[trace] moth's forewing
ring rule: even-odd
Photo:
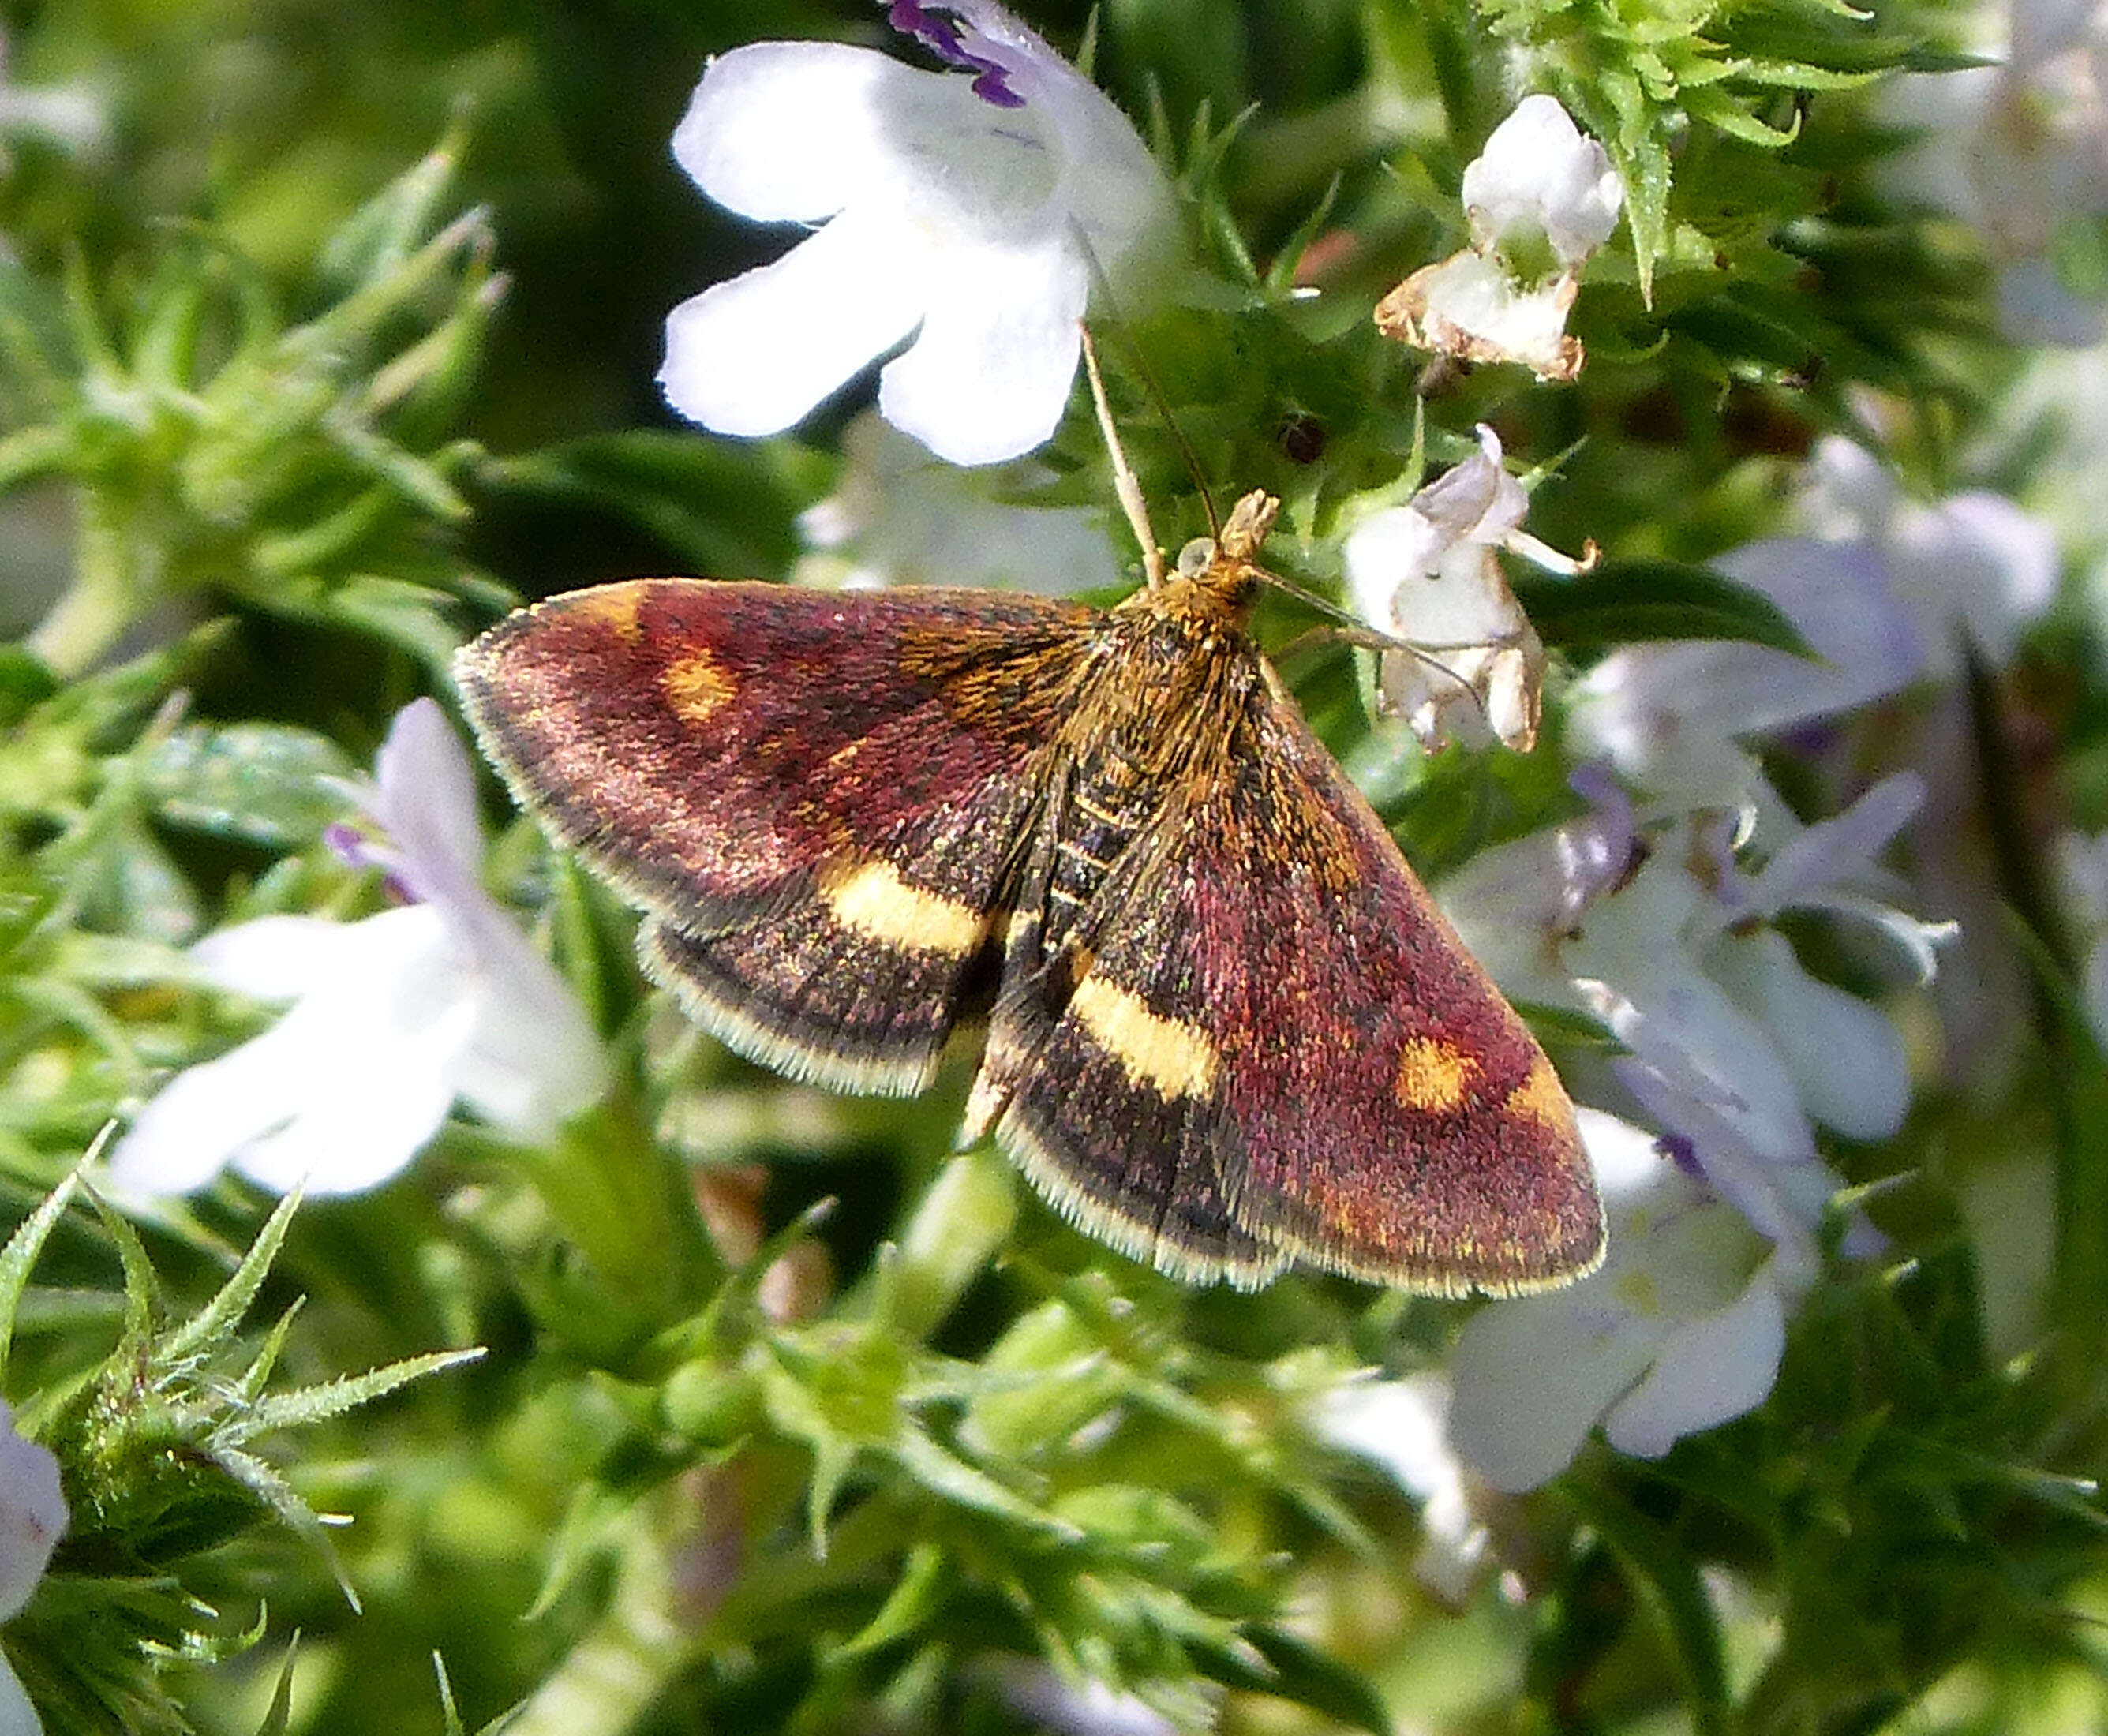
[[[1253,657],[1249,680],[1209,684],[1234,709],[1170,723],[1222,743],[1118,860],[1081,927],[1079,964],[1049,1005],[1007,981],[993,1021],[982,1092],[1004,1099],[997,1134],[1056,1203],[1104,1239],[1180,1276],[1258,1284],[1294,1262],[1417,1291],[1513,1293],[1566,1282],[1601,1257],[1601,1212],[1570,1104],[1540,1047],[1450,929],[1375,816],[1288,703],[1272,699]],[[1021,919],[1036,908],[1028,890],[1017,898]]]
[[[1219,1027],[1227,1114],[1241,1134],[1243,1173],[1232,1189],[1237,1216],[1254,1233],[1326,1269],[1423,1291],[1516,1293],[1563,1284],[1598,1263],[1605,1244],[1601,1205],[1571,1105],[1543,1050],[1443,917],[1368,805],[1293,710],[1281,706],[1264,717],[1259,752],[1241,758],[1214,810],[1196,819],[1191,926],[1212,938],[1192,960],[1210,1005],[1235,1009]]]
[[[709,1028],[754,1058],[841,1089],[913,1092],[926,1083],[955,1025],[984,1010],[994,984],[998,897],[1037,809],[1038,755],[1070,704],[1092,612],[1039,598],[975,591],[814,592],[767,585],[671,579],[617,584],[560,596],[511,616],[462,653],[456,666],[466,708],[485,748],[515,792],[552,834],[649,914],[641,944],[646,965]]]

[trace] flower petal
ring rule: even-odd
[[[1867,790],[1844,812],[1800,830],[1779,846],[1763,870],[1745,884],[1752,910],[1769,918],[1788,908],[1826,906],[1832,888],[1876,877],[1875,857],[1913,818],[1923,805],[1926,793],[1926,780],[1915,771],[1898,771]]]
[[[35,1710],[5,1654],[0,1654],[0,1736],[43,1736],[43,1728]]]
[[[1889,594],[1884,564],[1871,549],[1796,539],[1772,539],[1732,551],[1715,563],[1723,572],[1766,593],[1791,617],[1822,660],[1813,661],[1758,645],[1691,642],[1630,647],[1610,654],[1583,681],[1575,721],[1588,742],[1616,755],[1621,769],[1646,780],[1658,762],[1689,753],[1695,744],[1732,741],[1824,717],[1899,691],[1926,667],[1926,646],[1914,624]]]
[[[1430,574],[1456,539],[1452,533],[1410,504],[1381,510],[1358,524],[1346,537],[1342,550],[1351,602],[1358,615],[1380,632],[1395,636],[1402,632],[1399,606],[1402,588],[1411,581]]]
[[[1567,1467],[1605,1409],[1646,1373],[1660,1334],[1652,1322],[1635,1320],[1621,1308],[1589,1306],[1603,1281],[1599,1275],[1560,1296],[1492,1303],[1467,1320],[1456,1343],[1451,1368],[1453,1391],[1448,1433],[1457,1451],[1493,1489],[1518,1494],[1545,1482]]]
[[[25,1606],[70,1519],[56,1458],[47,1447],[24,1438],[14,1428],[11,1408],[0,1400],[0,1622],[11,1619]]]
[[[455,896],[476,884],[484,851],[473,768],[457,735],[437,702],[424,697],[399,711],[376,758],[372,813],[396,848],[395,874],[412,896],[426,900]]]
[[[403,1168],[439,1128],[457,1094],[462,1061],[474,1034],[476,1011],[474,1001],[448,990],[446,966],[435,959],[422,971],[391,984],[399,1006],[358,1032],[359,1046],[326,1075],[309,1077],[290,1117],[233,1152],[231,1167],[259,1185],[282,1194],[300,1185],[316,1196],[360,1193],[390,1179]],[[305,1008],[288,1015],[289,1025]]]
[[[286,1046],[275,1028],[223,1055],[183,1070],[155,1096],[109,1154],[109,1182],[119,1191],[154,1196],[189,1194],[207,1185],[218,1175],[236,1149],[282,1122],[293,1111],[304,1077],[286,1065]]]
[[[844,434],[845,467],[836,494],[801,515],[798,528],[809,547],[825,552],[806,557],[794,574],[795,582],[828,587],[909,584],[1023,588],[1052,594],[1115,587],[1122,582],[1123,558],[1105,508],[1097,505],[1039,505],[1034,502],[1059,479],[1051,469],[1029,460],[993,477],[974,474],[936,459],[928,449],[872,412],[856,416]]]
[[[1709,1428],[1752,1410],[1768,1396],[1775,1381],[1784,1346],[1785,1313],[1782,1299],[1766,1267],[1759,1271],[1739,1298],[1723,1309],[1683,1324],[1667,1338],[1646,1378],[1610,1410],[1604,1424],[1606,1438],[1619,1450],[1637,1457],[1660,1458],[1684,1436]]]
[[[1745,936],[1731,933],[1707,951],[1707,971],[1761,1026],[1793,1080],[1802,1106],[1811,1118],[1851,1139],[1876,1140],[1890,1138],[1900,1129],[1910,1104],[1910,1082],[1901,1034],[1881,1008],[1808,974],[1783,936],[1768,928]]]
[[[2022,627],[2047,609],[2054,598],[2061,565],[2056,537],[2049,525],[2003,497],[1979,490],[1899,515],[1890,548],[1894,586],[1899,598],[1920,613],[1938,672],[1950,675],[1959,669],[1954,642],[1957,628],[1967,634],[1984,658],[1999,666],[2011,660]]]
[[[951,248],[929,284],[928,312],[920,335],[881,375],[879,407],[885,418],[955,465],[984,465],[1018,456],[1050,438],[1065,407],[1080,353],[1079,321],[1088,299],[1087,269],[1062,238],[1018,247],[978,246]]]
[[[673,137],[673,152],[682,167],[712,200],[754,221],[815,222],[834,215],[896,173],[895,160],[885,142],[889,117],[929,101],[948,101],[934,92],[957,88],[962,107],[971,100],[958,81],[910,67],[875,51],[840,43],[771,42],[740,47],[710,61]]]
[[[1525,97],[1489,136],[1480,155],[1466,167],[1461,191],[1475,245],[1483,250],[1494,247],[1511,230],[1528,229],[1543,232],[1564,267],[1572,270],[1606,241],[1615,228],[1624,190],[1601,145],[1580,132],[1556,98],[1542,92]]]
[[[1582,991],[1638,1064],[1658,1073],[1672,1089],[1711,1108],[1759,1151],[1786,1158],[1812,1153],[1813,1139],[1793,1078],[1766,1028],[1744,1011],[1682,951],[1664,945],[1634,918],[1643,915],[1647,901],[1633,902],[1631,891],[1596,906],[1583,935],[1569,947],[1567,956]],[[1685,1131],[1672,1117],[1668,1125]]]
[[[308,915],[277,915],[256,919],[211,933],[189,949],[188,958],[205,979],[220,989],[268,1003],[293,1000],[334,976],[358,942],[355,925]]]
[[[1420,269],[1384,297],[1375,312],[1379,328],[1401,342],[1477,362],[1516,362],[1529,367],[1541,380],[1567,381],[1577,377],[1585,359],[1580,342],[1565,334],[1565,321],[1578,292],[1577,281],[1568,274],[1533,290],[1519,293],[1498,262],[1467,249],[1443,262]]]
[[[606,1085],[606,1059],[585,1014],[552,965],[508,924],[505,930],[510,942],[500,953],[486,949],[476,963],[480,980],[475,1021],[457,1073],[456,1091],[484,1118],[516,1138],[539,1142],[597,1099]]]
[[[356,924],[330,924],[345,937],[329,975],[264,1033],[225,1055],[179,1073],[148,1105],[109,1158],[112,1181],[119,1187],[151,1195],[193,1192],[277,1131],[311,1119],[318,1102],[329,1115],[384,1117],[403,1081],[437,1058],[427,1038],[447,1004],[464,1005],[463,1041],[474,1013],[461,996],[444,920],[434,906],[416,906],[387,911]],[[307,1165],[291,1173],[320,1191],[343,1191],[326,1176],[309,1176]],[[427,1137],[445,1111],[444,1103],[423,1131]]]
[[[915,232],[890,211],[854,209],[845,212],[776,263],[753,270],[681,304],[668,317],[666,356],[658,378],[669,402],[678,413],[716,432],[746,436],[777,434],[800,420],[863,367],[908,336],[922,315],[935,270],[930,257]]]

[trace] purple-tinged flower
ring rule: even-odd
[[[1787,1311],[1814,1280],[1814,1228],[1838,1186],[1816,1146],[1817,1123],[1862,1140],[1892,1136],[1908,1109],[1909,1082],[1900,1035],[1881,1008],[1809,974],[1772,920],[1790,909],[1866,920],[1894,938],[1921,974],[1945,929],[1914,922],[1883,902],[1890,886],[1874,860],[1919,807],[1922,783],[1901,773],[1830,821],[1793,830],[1753,872],[1744,867],[1733,815],[1703,811],[1652,823],[1615,797],[1582,819],[1484,853],[1438,889],[1458,933],[1510,994],[1592,1013],[1625,1050],[1607,1065],[1615,1089],[1665,1132],[1659,1140],[1584,1108],[1581,1113],[1611,1220],[1606,1270],[1557,1296],[1493,1304],[1471,1322],[1454,1370],[1457,1396],[1452,1438],[1497,1488],[1528,1487],[1561,1468],[1599,1415],[1620,1450],[1651,1454],[1756,1403],[1768,1387]],[[1847,1234],[1846,1253],[1869,1252],[1878,1239],[1861,1225]],[[1531,1392],[1503,1397],[1502,1381],[1521,1380]]]
[[[708,196],[745,218],[819,227],[781,259],[706,290],[673,311],[660,382],[675,410],[718,433],[760,436],[790,428],[872,362],[905,344],[880,374],[879,409],[885,418],[953,463],[978,465],[1016,458],[1049,438],[1065,407],[1080,353],[1078,324],[1103,275],[1130,313],[1153,299],[1175,254],[1180,216],[1171,187],[1122,113],[1029,29],[988,0],[962,0],[945,7],[895,4],[892,20],[972,78],[915,68],[872,51],[827,43],[764,43],[739,48],[711,62],[673,138],[675,156]]]
[[[1577,1114],[1610,1219],[1609,1252],[1601,1270],[1558,1293],[1489,1304],[1466,1323],[1452,1359],[1448,1441],[1494,1490],[1520,1493],[1560,1473],[1599,1423],[1612,1446],[1637,1457],[1661,1457],[1680,1439],[1753,1410],[1771,1390],[1782,1353],[1787,1313],[1813,1276],[1813,1240],[1796,1221],[1786,1220],[1787,1240],[1771,1247],[1742,1212],[1665,1154],[1654,1136],[1619,1119],[1584,1107]]]
[[[1765,595],[1794,623],[1816,654],[1813,659],[1738,641],[1678,641],[1627,647],[1605,659],[1575,686],[1571,720],[1582,749],[1607,755],[1624,774],[1671,807],[1730,803],[1766,806],[1769,794],[1741,743],[1839,716],[1925,680],[1948,680],[1958,671],[1963,637],[1994,664],[2010,659],[2021,627],[2049,605],[2058,575],[2055,542],[2047,528],[2001,497],[1974,492],[1925,506],[1903,501],[1886,468],[1849,441],[1825,440],[1810,464],[1800,508],[1812,535],[1766,539],[1732,551],[1714,563],[1722,571]]]
[[[291,915],[264,918],[209,935],[189,954],[204,982],[259,1001],[294,1003],[271,1029],[219,1058],[184,1070],[151,1100],[110,1157],[111,1178],[119,1187],[147,1194],[187,1194],[205,1185],[228,1165],[265,1189],[332,1194],[364,1191],[394,1176],[437,1131],[457,1099],[510,1137],[541,1142],[601,1094],[605,1061],[587,1019],[561,978],[479,884],[482,847],[471,767],[438,705],[421,699],[399,713],[380,753],[367,808],[385,836],[361,851],[415,902],[350,924]]]
[[[11,1407],[0,1400],[0,1624],[11,1619],[26,1606],[70,1521],[57,1462],[48,1449],[24,1439],[15,1430]],[[3,1653],[0,1654],[0,1736],[41,1736],[41,1722]]]

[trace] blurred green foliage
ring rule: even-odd
[[[5,9],[10,81],[83,89],[104,121],[88,143],[16,137],[0,188],[0,603],[20,642],[0,655],[0,1192],[25,1229],[0,1261],[7,1392],[65,1465],[74,1527],[31,1610],[0,1638],[55,1733],[475,1729],[517,1708],[511,1731],[1029,1730],[1020,1671],[1127,1689],[1182,1725],[1248,1730],[2058,1729],[2103,1717],[2099,1651],[2108,1074],[2072,1006],[2070,948],[2035,951],[2041,1028],[1998,1111],[1927,1092],[1897,1149],[1835,1154],[1857,1182],[1913,1178],[1874,1202],[1893,1248],[1817,1293],[1770,1405],[1646,1466],[1593,1447],[1554,1491],[1498,1511],[1507,1576],[1453,1613],[1414,1583],[1414,1504],[1318,1437],[1318,1409],[1351,1371],[1435,1361],[1460,1310],[1301,1277],[1254,1297],[1180,1291],[1058,1225],[986,1152],[951,1153],[959,1082],[919,1104],[836,1100],[764,1075],[672,1023],[630,963],[630,916],[516,822],[493,851],[493,884],[529,915],[620,1057],[617,1092],[552,1151],[524,1154],[458,1122],[392,1187],[273,1216],[232,1183],[133,1227],[66,1180],[107,1120],[252,1026],[187,975],[179,945],[220,922],[294,910],[357,916],[385,896],[322,839],[397,705],[444,682],[446,652],[511,599],[651,569],[781,576],[834,469],[840,406],[794,438],[742,447],[676,428],[651,385],[667,308],[781,245],[710,209],[673,167],[665,143],[706,55],[760,36],[885,40],[876,8],[845,3],[49,0]],[[1598,574],[1532,597],[1569,668],[1628,639],[1704,631],[1783,643],[1784,623],[1700,564],[1774,525],[1791,462],[1875,401],[1920,484],[1945,488],[2015,365],[1993,335],[1980,251],[1957,228],[1885,196],[1875,171],[1902,141],[1863,95],[1885,74],[1957,64],[1955,21],[1943,7],[1525,0],[1119,0],[1032,10],[1124,102],[1182,178],[1213,295],[1133,333],[1210,485],[1283,495],[1282,564],[1323,588],[1343,504],[1466,455],[1483,420],[1538,478],[1531,525],[1552,544],[1611,551]],[[1614,151],[1632,221],[1592,268],[1576,315],[1590,367],[1570,389],[1499,367],[1438,381],[1368,324],[1377,295],[1462,243],[1461,171],[1520,88],[1552,88]],[[1554,757],[1407,758],[1371,732],[1349,661],[1293,662],[1304,704],[1431,870],[1572,809]],[[1961,1202],[1974,1176],[2033,1164],[2062,1189],[2050,1329],[1994,1349]],[[1115,396],[1165,541],[1205,528],[1178,448],[1117,344]],[[2083,625],[2031,672],[2058,691],[2075,787],[2098,794],[2108,693]],[[1056,500],[1110,497],[1097,430],[1078,407],[1049,452]]]

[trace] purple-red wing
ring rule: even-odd
[[[1557,1281],[1593,1264],[1603,1243],[1601,1208],[1570,1109],[1535,1040],[1457,939],[1368,805],[1294,711],[1270,703],[1260,713],[1258,743],[1171,823],[1170,868],[1124,908],[1108,911],[1095,969],[1170,1017],[1194,1019],[1219,1049],[1220,1183],[1236,1221],[1259,1241],[1326,1268],[1421,1289],[1515,1291]],[[1454,1100],[1426,1108],[1430,1080],[1457,1083]],[[1408,1055],[1422,1063],[1401,1092]]]
[[[931,872],[979,882],[999,870],[1000,861],[960,861],[962,852],[985,857],[987,825],[1016,823],[1017,775],[1065,711],[1092,613],[1043,598],[974,591],[817,592],[765,584],[668,579],[608,586],[552,599],[499,625],[462,659],[462,690],[487,745],[556,832],[636,898],[691,933],[749,923],[802,872],[842,853],[875,854],[903,866],[937,853]],[[975,885],[934,888],[971,901]]]

